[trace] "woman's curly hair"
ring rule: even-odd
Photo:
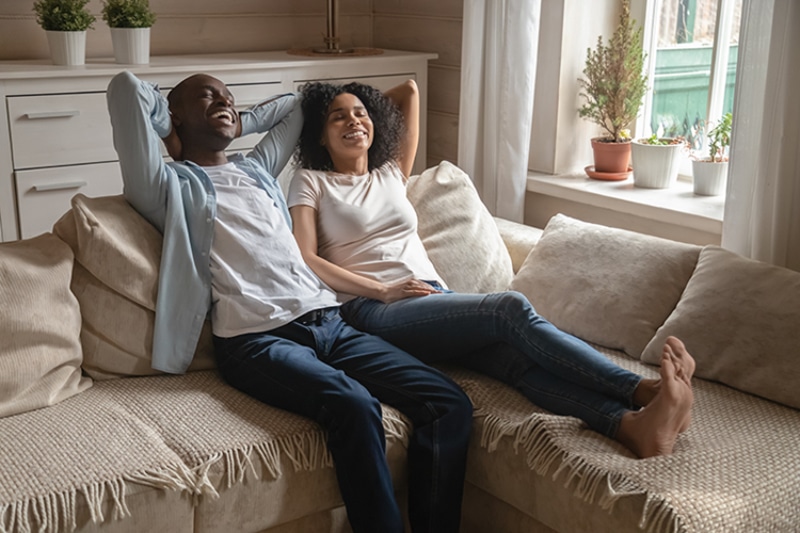
[[[368,167],[371,171],[398,157],[401,138],[405,128],[402,114],[398,107],[378,90],[370,86],[355,82],[344,85],[336,85],[327,83],[311,82],[301,87],[300,91],[303,97],[302,106],[304,117],[304,123],[294,160],[302,167],[313,170],[334,171],[333,163],[326,147],[321,144],[330,105],[338,95],[346,93],[353,94],[363,103],[373,123],[373,141],[368,151]]]

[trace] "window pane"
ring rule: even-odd
[[[729,48],[725,86],[718,89],[724,92],[723,113],[732,110],[742,0],[662,0],[658,23],[658,47],[655,53],[655,75],[651,83],[653,90],[653,97],[650,130],[661,136],[684,136],[696,148],[700,148],[702,143],[702,127],[707,119],[714,121],[720,117],[707,117],[714,41],[718,6],[724,2],[732,4],[731,28],[727,33],[731,36],[727,44]]]

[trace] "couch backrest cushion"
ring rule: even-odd
[[[80,367],[82,358],[79,336],[81,323],[79,303],[69,289],[73,265],[73,255],[69,247],[54,235],[47,233],[34,238],[0,245],[0,337],[2,344],[0,351],[0,418],[52,405],[81,392],[91,385],[91,380],[82,376]]]
[[[410,178],[407,187],[407,195],[417,213],[419,222],[418,231],[431,261],[450,289],[460,292],[477,292],[484,293],[506,290],[513,276],[511,259],[493,218],[480,199],[470,178],[465,172],[449,162],[444,161],[438,165]]]
[[[148,375],[161,373],[151,368],[152,340],[162,240],[161,234],[132,208],[122,196],[112,196],[91,198],[78,194],[72,199],[72,208],[52,228],[74,250],[76,263],[72,284],[72,288],[80,303],[83,323],[81,334],[84,356],[83,366],[86,373],[98,380],[135,375]],[[209,326],[207,322],[190,370],[213,368],[213,349]]]
[[[643,361],[658,364],[661,346],[667,335],[680,337],[697,362],[695,376],[721,382],[734,388],[800,409],[800,349],[798,345],[798,329],[800,325],[800,273],[742,257],[716,246],[707,246],[702,251],[696,268],[678,305],[644,351]]]
[[[590,342],[622,351],[638,359],[644,348],[675,307],[694,269],[701,247],[677,242],[624,230],[584,222],[559,214],[549,221],[542,236],[513,280],[511,288],[525,294],[539,313],[559,328]]]

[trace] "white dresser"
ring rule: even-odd
[[[152,57],[150,65],[136,66],[117,65],[110,60],[89,60],[85,66],[74,67],[53,66],[46,62],[0,61],[0,95],[3,101],[0,116],[0,242],[31,237],[50,230],[53,224],[70,206],[70,198],[79,192],[89,196],[112,195],[122,193],[122,183],[113,144],[105,97],[106,86],[115,74],[127,68],[140,78],[157,83],[164,92],[189,75],[201,72],[217,77],[229,86],[239,107],[243,108],[271,95],[291,91],[309,80],[360,81],[385,90],[412,77],[419,84],[421,99],[421,135],[414,172],[421,172],[426,160],[427,65],[436,54],[404,52],[386,50],[383,54],[358,57],[312,57],[293,55],[281,51],[249,53]],[[231,149],[240,150],[253,146],[259,137],[252,135],[236,140]],[[280,178],[285,181],[288,170]]]

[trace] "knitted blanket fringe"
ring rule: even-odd
[[[507,420],[479,409],[474,414],[484,420],[483,429],[480,438],[480,445],[491,453],[496,450],[501,439],[506,436],[512,436],[514,449],[518,454],[521,447],[524,451],[527,465],[539,475],[546,475],[554,464],[560,463],[552,475],[553,481],[563,477],[565,488],[574,485],[574,495],[589,503],[597,503],[610,514],[617,500],[626,496],[643,494],[647,498],[638,527],[651,533],[682,533],[686,531],[676,511],[665,498],[648,491],[622,475],[590,464],[583,458],[564,449],[557,444],[555,433],[546,424],[547,415],[534,413],[520,423]]]
[[[321,468],[333,467],[333,459],[328,449],[324,432],[316,430],[297,433],[272,441],[268,441],[226,450],[208,457],[192,469],[195,478],[194,489],[195,496],[206,495],[216,498],[220,495],[209,477],[209,473],[214,465],[221,462],[225,487],[229,488],[238,483],[242,483],[248,470],[258,479],[259,474],[253,462],[254,454],[273,480],[283,476],[281,465],[281,456],[287,457],[294,471],[311,471]],[[386,440],[398,440],[406,448],[411,430],[411,424],[394,410],[388,410],[383,408],[383,423]]]
[[[253,460],[258,460],[272,479],[282,477],[281,456],[286,457],[295,471],[310,471],[333,466],[332,456],[328,450],[324,432],[314,429],[278,439],[230,449],[210,455],[192,468],[182,464],[125,475],[115,479],[83,485],[77,488],[10,503],[0,504],[0,533],[59,533],[76,530],[76,507],[78,495],[84,498],[93,523],[103,523],[107,518],[102,508],[108,495],[112,503],[111,516],[115,521],[131,515],[126,502],[127,482],[162,489],[185,491],[191,495],[195,504],[201,496],[219,497],[219,493],[209,476],[212,466],[222,462],[223,484],[228,488],[243,482],[247,471],[259,477]],[[398,440],[406,447],[411,425],[397,413],[384,409],[383,421],[386,438]]]
[[[175,464],[155,470],[147,470],[122,476],[116,479],[86,484],[76,488],[60,492],[43,495],[38,497],[0,505],[0,533],[59,533],[65,531],[73,531],[77,528],[76,517],[76,507],[78,495],[82,496],[86,503],[92,522],[97,524],[107,520],[102,506],[108,493],[112,503],[112,519],[118,520],[131,515],[126,502],[126,487],[128,482],[163,489],[183,491],[194,491],[196,484],[195,474],[183,464]]]

